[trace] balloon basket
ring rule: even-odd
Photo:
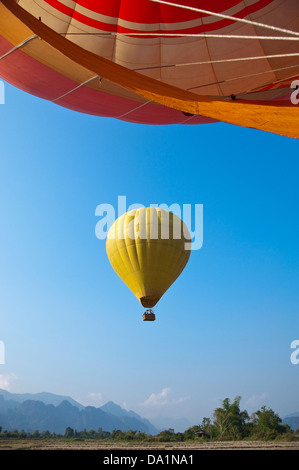
[[[155,321],[155,315],[153,311],[151,310],[147,310],[143,315],[143,321]]]

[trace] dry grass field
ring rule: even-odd
[[[110,451],[117,450],[121,450],[170,451],[177,450],[181,451],[200,450],[288,450],[299,450],[299,441],[295,442],[270,441],[266,442],[260,441],[254,441],[204,442],[200,441],[176,443],[143,443],[113,442],[90,440],[79,441],[61,440],[46,440],[28,439],[24,440],[10,439],[0,440],[0,451],[9,450],[72,450],[85,450],[89,451],[100,450]]]

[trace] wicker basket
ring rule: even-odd
[[[155,321],[155,314],[153,313],[144,313],[143,316],[143,321]]]

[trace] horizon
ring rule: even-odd
[[[115,416],[120,416],[119,414],[115,413],[111,410],[111,406],[107,411],[107,405],[111,405],[116,408],[127,413],[129,417],[131,412],[139,419],[148,421],[150,425],[154,427],[158,433],[164,430],[174,428],[174,432],[179,433],[185,431],[193,426],[201,426],[202,422],[192,421],[182,417],[182,418],[171,419],[170,417],[158,415],[150,419],[143,416],[131,409],[127,409],[111,400],[99,406],[90,405],[81,403],[70,396],[64,396],[48,392],[24,393],[13,393],[0,388],[0,396],[4,396],[3,391],[9,395],[6,399],[19,401],[20,404],[30,400],[43,402],[45,406],[50,405],[54,405],[54,407],[59,407],[63,402],[67,402],[74,407],[81,406],[80,411],[88,407],[99,409]],[[299,410],[298,412],[294,412],[286,416],[278,416],[282,421],[288,418],[299,417]],[[29,395],[30,398],[19,399],[24,395]],[[231,404],[234,400],[227,396],[223,401],[228,398]],[[255,411],[261,411],[264,406],[263,404]],[[255,413],[255,412],[248,416],[251,421]],[[46,395],[46,400],[39,396],[41,395]],[[207,416],[205,418],[213,419],[213,416]],[[244,409],[240,406],[241,411]],[[222,403],[218,405],[221,407]]]
[[[291,361],[292,343],[299,338],[298,301],[299,261],[298,238],[298,140],[222,123],[188,126],[147,126],[80,114],[29,95],[5,83],[5,104],[0,106],[1,132],[0,193],[2,224],[0,239],[2,267],[0,274],[0,340],[5,347],[5,360],[0,363],[0,387],[14,393],[37,393],[40,388],[99,406],[104,401],[112,401],[149,419],[160,414],[200,421],[207,416],[227,397],[242,396],[242,409],[254,410],[265,404],[283,417],[299,409],[297,391],[299,365]],[[193,252],[183,273],[164,295],[155,309],[157,320],[152,324],[142,322],[143,308],[114,272],[107,259],[105,241],[96,237],[96,209],[99,204],[110,204],[116,208],[119,196],[126,196],[127,204],[186,204],[203,206],[203,246]]]

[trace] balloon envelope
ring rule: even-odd
[[[109,230],[106,244],[107,254],[112,267],[145,308],[153,308],[163,295],[179,276],[185,267],[189,259],[191,246],[190,235],[188,229],[182,220],[174,214],[164,209],[150,207],[132,210],[124,214],[117,219]]]
[[[197,124],[214,122],[218,119],[258,128],[266,127],[261,120],[275,118],[275,108],[280,113],[283,106],[289,106],[292,122],[294,114],[290,101],[290,85],[299,76],[298,53],[299,3],[295,0],[252,0],[248,2],[237,0],[170,1],[168,5],[150,0],[82,0],[78,1],[60,0],[18,0],[3,0],[0,4],[0,36],[1,78],[33,94],[74,110],[100,116],[107,116],[138,123],[161,124]],[[234,119],[227,107],[220,113],[222,108],[186,106],[187,97],[195,102],[203,97],[220,100],[223,105],[233,98],[243,102],[260,103],[260,108],[238,108],[239,116]],[[270,114],[254,120],[253,114],[261,113],[261,107],[267,103],[271,105]],[[283,122],[278,133],[287,132]],[[241,119],[245,112],[249,115],[249,121]],[[192,9],[180,8],[174,5],[182,5]]]

